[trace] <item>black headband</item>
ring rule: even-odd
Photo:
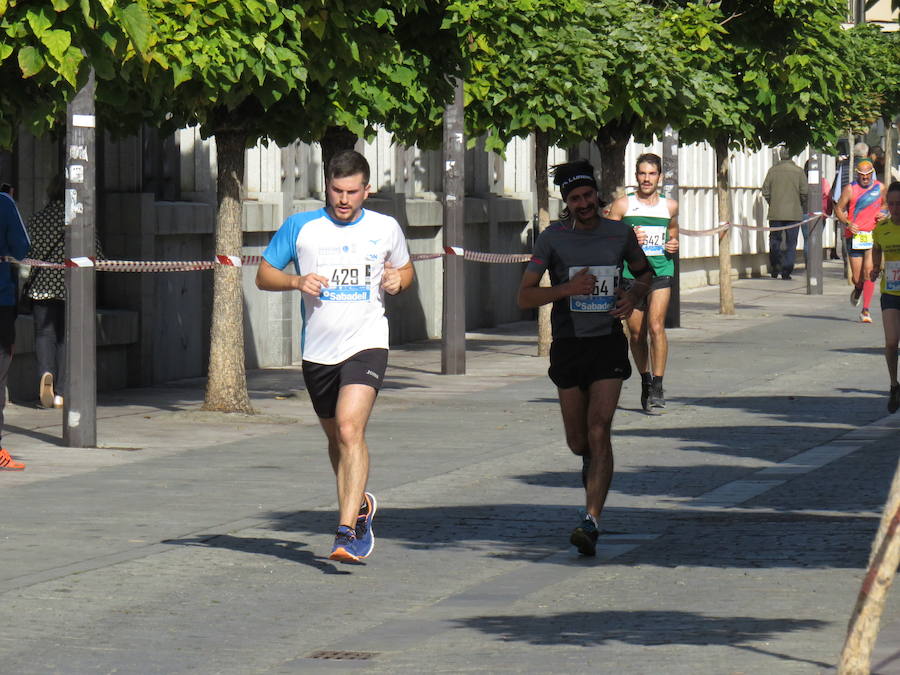
[[[567,198],[568,194],[575,188],[585,186],[589,186],[597,190],[598,186],[596,180],[592,175],[582,174],[578,174],[564,180],[560,185],[560,191],[564,202]]]

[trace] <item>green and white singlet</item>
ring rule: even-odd
[[[669,237],[669,225],[671,218],[666,197],[661,193],[655,205],[649,205],[639,201],[636,194],[628,194],[628,207],[622,221],[632,227],[641,227],[647,238],[642,247],[651,265],[655,276],[674,276],[674,264],[672,255],[665,251],[664,246]],[[624,278],[634,278],[626,264],[623,274]]]

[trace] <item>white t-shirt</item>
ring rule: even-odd
[[[325,208],[293,215],[282,224],[263,254],[264,260],[280,271],[292,261],[297,275],[316,273],[328,278],[328,288],[323,287],[320,298],[302,293],[303,332],[301,337],[303,359],[322,364],[336,364],[365,349],[388,348],[388,322],[384,312],[384,300],[381,282],[385,262],[390,262],[394,268],[400,268],[409,262],[409,253],[402,230],[394,217],[363,209],[357,221],[348,223],[332,220]]]

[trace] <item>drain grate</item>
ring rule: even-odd
[[[373,652],[344,651],[321,650],[309,654],[306,658],[330,660],[369,660],[378,654]]]

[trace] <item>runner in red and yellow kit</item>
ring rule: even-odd
[[[862,323],[872,323],[869,311],[871,299],[874,292],[874,284],[870,280],[872,269],[872,233],[878,220],[884,198],[884,185],[876,180],[873,166],[870,160],[865,159],[856,164],[856,180],[844,188],[834,211],[836,219],[845,225],[844,236],[854,287],[849,300],[855,306],[859,304],[860,294],[863,298],[863,308],[858,317]]]
[[[888,412],[893,413],[900,409],[900,383],[898,383],[898,342],[900,342],[900,181],[890,183],[885,199],[889,216],[881,220],[874,231],[874,246],[872,251],[873,267],[870,278],[874,283],[883,269],[884,273],[881,282],[881,305],[885,339],[885,354],[890,382]]]

